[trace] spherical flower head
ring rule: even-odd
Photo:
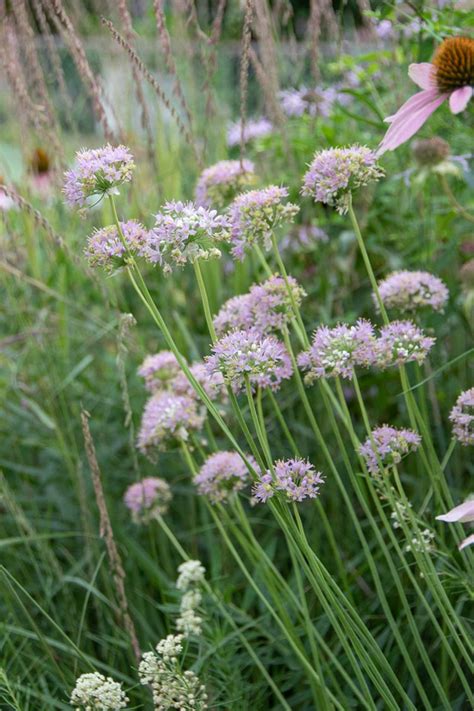
[[[284,222],[292,222],[299,209],[298,205],[282,202],[288,195],[287,188],[272,185],[260,190],[255,190],[244,193],[236,197],[229,207],[229,214],[231,230],[230,237],[233,246],[231,251],[235,258],[242,260],[246,252],[255,244],[259,244],[267,249],[271,247],[271,240],[274,229]]]
[[[127,254],[127,251],[134,255],[138,253],[146,242],[148,232],[146,228],[136,220],[129,220],[120,224],[125,245],[122,240],[115,225],[107,226],[94,231],[88,238],[85,251],[85,255],[92,267],[102,267],[111,271],[124,265]]]
[[[377,363],[381,368],[412,362],[423,363],[435,342],[435,338],[429,337],[411,321],[394,321],[381,329],[379,337],[377,341]]]
[[[399,271],[391,274],[378,284],[380,296],[386,308],[391,308],[406,312],[415,311],[422,307],[430,307],[436,311],[443,311],[449,297],[449,292],[443,281],[431,273],[422,271]],[[374,293],[373,296],[374,302],[377,308],[378,302]]]
[[[200,176],[196,185],[195,196],[196,204],[208,208],[213,207],[217,209],[224,207],[241,192],[254,182],[255,176],[255,168],[252,162],[246,159],[242,161],[236,160],[229,160],[221,161],[203,171]]]
[[[260,138],[270,135],[274,129],[273,124],[267,119],[262,117],[258,119],[251,119],[247,120],[244,127],[243,138],[244,144],[254,140]],[[230,124],[227,131],[227,145],[230,147],[238,146],[241,141],[241,122],[239,121]]]
[[[138,373],[145,381],[145,386],[148,391],[154,393],[168,388],[170,383],[181,371],[179,363],[175,355],[170,351],[164,350],[152,355],[148,355],[138,369]]]
[[[421,436],[412,430],[404,429],[399,429],[386,425],[373,429],[371,435],[359,448],[359,451],[366,463],[368,471],[372,474],[378,474],[381,469],[397,464],[408,454],[417,450],[421,441]]]
[[[279,247],[282,252],[286,251],[294,253],[299,255],[303,252],[307,252],[316,248],[319,244],[323,244],[329,242],[329,237],[326,231],[316,225],[306,224],[297,225],[280,240]]]
[[[262,475],[255,485],[253,491],[254,500],[264,503],[278,492],[282,492],[285,499],[292,502],[301,502],[308,498],[314,499],[320,494],[320,485],[325,481],[321,473],[316,471],[311,463],[299,458],[277,461],[274,466],[274,475],[269,471]]]
[[[294,315],[292,300],[296,307],[299,308],[306,293],[294,278],[290,276],[287,278],[292,297],[291,300],[285,279],[278,275],[273,275],[263,283],[252,286],[249,293],[252,327],[263,334],[279,331],[290,322]]]
[[[122,689],[121,684],[97,672],[82,674],[76,681],[76,685],[71,694],[70,700],[71,704],[77,709],[82,709],[89,711],[96,709],[103,711],[115,711],[125,708],[129,700]]]
[[[247,377],[251,387],[270,388],[275,391],[280,387],[282,380],[290,378],[292,374],[292,366],[290,357],[285,347],[279,340],[272,336],[262,336],[257,330],[242,330],[233,332],[223,337],[213,345],[213,355],[207,358],[207,366],[210,373],[220,371],[223,375],[226,382],[231,385],[235,393],[244,389]]]
[[[73,207],[81,208],[87,206],[87,199],[93,196],[99,196],[99,199],[108,194],[118,194],[118,187],[122,184],[130,181],[135,167],[132,155],[124,145],[113,147],[109,144],[100,149],[82,150],[76,153],[76,161],[74,167],[65,173],[65,183],[63,191],[65,195],[66,202]]]
[[[380,179],[384,174],[383,170],[378,166],[376,154],[366,146],[355,145],[344,148],[332,148],[316,153],[303,179],[302,195],[313,197],[315,202],[320,202],[335,207],[340,214],[345,214],[349,207],[352,191]]]
[[[251,306],[252,300],[250,294],[245,294],[232,297],[225,302],[213,320],[214,327],[218,336],[222,336],[230,331],[251,329],[252,325],[252,310]]]
[[[306,86],[302,86],[298,89],[290,89],[279,92],[279,96],[282,109],[285,114],[290,117],[296,116],[300,117],[305,114],[315,117],[319,116],[326,118],[330,115],[334,102],[337,96],[337,92],[331,87],[327,89],[316,87],[309,90]]]
[[[149,399],[145,406],[137,443],[138,448],[144,455],[153,456],[154,450],[163,450],[178,445],[182,442],[188,440],[191,432],[199,430],[202,426],[205,418],[199,410],[195,400],[185,396],[180,396],[165,392],[158,392]]]
[[[451,153],[451,149],[449,143],[440,137],[435,136],[427,139],[419,139],[413,143],[412,152],[415,159],[420,166],[427,167],[435,166],[447,159]]]
[[[449,418],[453,425],[453,435],[463,446],[474,445],[474,387],[461,393],[458,398],[455,405],[452,409]]]
[[[129,486],[124,495],[124,502],[126,506],[131,512],[134,523],[147,523],[151,520],[163,515],[168,511],[168,507],[172,497],[171,489],[166,481],[160,478],[154,477],[148,477]]]
[[[167,660],[177,658],[183,650],[183,646],[182,643],[184,638],[182,634],[174,635],[170,634],[159,642],[156,647],[157,654]]]
[[[353,369],[357,366],[366,368],[375,363],[377,358],[376,340],[372,324],[361,318],[354,326],[348,326],[343,324],[332,328],[321,326],[316,330],[310,349],[298,355],[298,365],[307,373],[305,380],[307,384],[312,384],[317,378],[340,377],[348,379],[353,378]]]
[[[165,272],[171,272],[173,267],[182,266],[197,259],[207,259],[221,256],[217,244],[229,238],[229,229],[228,218],[204,207],[198,207],[191,202],[168,202],[162,207],[162,211],[155,216],[155,226],[149,231],[147,240],[140,251],[140,255],[153,264],[159,264]]]
[[[204,577],[206,570],[200,561],[196,560],[188,560],[178,566],[178,571],[179,575],[175,586],[180,590],[184,592],[188,590],[192,586],[198,585],[204,582]]]
[[[202,387],[211,400],[227,400],[227,391],[224,379],[220,372],[210,373],[204,363],[200,362],[196,362],[190,368],[191,373]],[[197,397],[196,392],[184,372],[180,372],[170,383],[170,388],[176,395],[183,395],[193,398]]]
[[[199,494],[207,496],[212,503],[227,503],[233,494],[244,489],[250,478],[249,470],[238,453],[229,451],[222,451],[209,456],[194,478],[194,483],[197,487]],[[251,457],[247,457],[255,471],[257,468],[256,462]]]

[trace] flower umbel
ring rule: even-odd
[[[429,306],[436,311],[442,311],[449,297],[449,292],[443,281],[434,275],[423,271],[399,271],[391,274],[378,284],[380,296],[387,309],[392,308],[408,312],[417,310],[421,307]],[[374,294],[373,297],[376,308],[378,303]]]
[[[138,438],[138,448],[144,455],[152,455],[155,449],[162,450],[188,440],[190,432],[198,430],[202,427],[205,417],[199,411],[195,400],[185,396],[180,396],[165,392],[158,392],[149,399],[145,406]]]
[[[175,586],[182,591],[187,591],[191,586],[202,583],[204,580],[205,569],[199,560],[188,560],[178,566],[178,571],[179,575]]]
[[[226,503],[234,493],[243,489],[248,482],[250,477],[249,472],[241,457],[236,452],[226,451],[222,451],[210,455],[194,478],[194,483],[197,487],[199,494],[207,496],[212,503]],[[255,470],[257,467],[256,462],[250,457],[248,458]]]
[[[455,405],[452,409],[449,418],[453,425],[453,435],[463,446],[474,445],[474,387],[461,393],[457,399]]]
[[[112,678],[106,677],[98,672],[82,674],[76,681],[76,685],[71,694],[70,700],[72,705],[78,710],[91,711],[95,709],[102,711],[117,711],[126,707],[129,700],[126,696],[119,682],[115,682]]]
[[[221,161],[210,167],[205,169],[201,174],[196,185],[195,196],[196,204],[208,208],[212,207],[217,208],[221,208],[225,206],[255,180],[255,171],[254,164],[248,160],[241,161],[235,160]]]
[[[132,155],[124,145],[113,147],[107,144],[104,148],[96,149],[81,150],[76,155],[76,162],[73,168],[65,173],[65,183],[63,191],[67,202],[74,207],[86,207],[87,199],[93,196],[103,196],[109,194],[118,194],[118,187],[123,183],[131,181],[135,166]]]
[[[131,511],[132,517],[135,523],[145,523],[166,513],[172,497],[171,489],[166,481],[160,478],[154,477],[148,477],[129,486],[124,495],[124,502],[127,508]]]
[[[381,469],[399,463],[402,459],[406,455],[417,450],[421,440],[421,436],[412,430],[404,429],[398,429],[385,424],[380,427],[373,429],[371,435],[359,448],[359,452],[365,460],[369,472],[373,474],[378,474]]]
[[[176,357],[171,351],[164,350],[152,355],[148,355],[138,369],[138,373],[145,381],[145,387],[149,392],[154,393],[160,390],[167,388],[170,382],[174,377],[181,372],[180,366]]]
[[[120,237],[116,226],[112,225],[101,228],[93,232],[88,238],[85,254],[91,266],[96,267],[103,267],[110,271],[123,265],[127,251],[133,254],[137,254],[143,246],[147,239],[148,231],[142,224],[135,220],[129,220],[128,222],[120,222],[124,243]]]
[[[301,502],[307,498],[315,498],[320,494],[319,487],[324,481],[322,474],[316,471],[311,463],[302,459],[278,460],[274,466],[274,477],[268,469],[257,481],[253,489],[253,496],[256,501],[263,503],[274,496],[276,492],[283,492],[287,501]]]
[[[383,327],[380,332],[380,336],[377,341],[377,364],[382,368],[414,361],[420,364],[423,363],[435,342],[435,338],[429,337],[411,321],[393,321],[388,325]]]

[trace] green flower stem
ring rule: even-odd
[[[272,232],[272,246],[279,270],[284,280],[298,328],[296,330],[302,344],[305,349],[310,348],[310,343],[306,333],[306,330],[301,315],[300,310],[294,298],[293,292],[290,285],[287,272],[279,251],[275,234]]]
[[[441,468],[444,472],[445,471],[447,467],[457,442],[455,438],[452,438],[445,454],[441,463]]]
[[[254,398],[249,378],[247,375],[245,378],[245,388],[251,417],[257,436],[258,440],[266,461],[266,468],[269,468],[272,473],[273,471],[273,461],[266,436],[262,427],[255,407]]]
[[[273,276],[273,272],[270,267],[259,245],[257,243],[254,248],[257,255],[259,261],[267,277]]]
[[[215,343],[217,339],[208,297],[198,258],[193,263],[194,270],[200,294],[203,306],[207,326],[211,339],[212,343]]]
[[[298,456],[298,448],[294,439],[286,423],[286,421],[275,397],[270,388],[267,391],[268,398],[269,398],[276,416],[280,425],[291,448],[292,452],[294,456]]]

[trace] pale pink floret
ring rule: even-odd
[[[408,73],[413,82],[423,90],[408,99],[394,115],[387,117],[385,121],[391,124],[376,154],[380,155],[389,150],[393,150],[408,140],[417,132],[430,116],[445,100],[449,98],[449,106],[452,113],[457,114],[465,109],[473,93],[472,87],[468,86],[458,88],[451,92],[440,93],[436,83],[436,74],[437,68],[433,63],[426,63],[411,64]]]
[[[474,522],[474,499],[470,499],[452,509],[445,514],[440,515],[436,517],[439,520],[450,523],[459,523]],[[460,551],[474,543],[474,534],[472,534],[459,543],[458,547]]]

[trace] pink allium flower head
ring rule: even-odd
[[[450,523],[455,522],[455,523],[474,522],[474,499],[470,498],[463,503],[455,507],[445,514],[435,517],[439,520]],[[474,534],[472,534],[459,543],[458,547],[460,551],[469,546],[474,544]]]
[[[222,451],[209,456],[199,471],[194,478],[199,494],[207,496],[212,503],[223,503],[227,502],[234,492],[242,490],[247,484],[250,477],[249,472],[241,457],[236,452],[226,451]],[[257,465],[252,457],[247,457],[252,467],[257,471]]]
[[[394,34],[393,25],[391,21],[387,19],[385,19],[375,22],[375,32],[378,38],[384,42],[393,39]]]
[[[378,166],[375,153],[366,146],[353,145],[345,148],[332,148],[316,153],[303,179],[302,195],[313,197],[315,202],[321,202],[334,207],[341,215],[347,212],[352,191],[380,179],[384,174],[383,170]]]
[[[168,388],[170,382],[182,371],[175,355],[170,351],[164,350],[152,355],[148,355],[138,369],[138,373],[145,381],[145,386],[147,390],[153,393]]]
[[[261,118],[257,119],[248,119],[244,128],[244,143],[247,143],[253,140],[267,136],[273,133],[274,128],[272,123],[267,118]],[[229,125],[227,132],[227,145],[230,147],[239,146],[241,139],[241,124],[239,120]]]
[[[137,440],[138,449],[145,455],[153,455],[154,450],[164,450],[189,439],[190,432],[199,430],[204,422],[204,415],[199,410],[195,400],[185,396],[180,396],[165,392],[157,392],[146,403]]]
[[[474,444],[474,387],[461,393],[457,399],[455,405],[452,409],[449,418],[453,425],[453,436],[462,444],[466,446]]]
[[[172,494],[169,485],[165,480],[155,477],[148,477],[129,486],[124,495],[124,502],[126,506],[131,512],[133,520],[137,523],[146,523],[155,518],[166,513],[170,502],[172,498]]]
[[[203,388],[208,396],[212,400],[227,400],[227,392],[223,376],[220,372],[209,373],[205,364],[201,362],[196,362],[190,368],[191,373]],[[196,393],[183,371],[179,372],[173,379],[170,384],[170,388],[176,395],[185,395],[189,397],[196,398]]]
[[[299,210],[298,206],[292,203],[284,203],[283,200],[289,196],[287,188],[272,185],[263,189],[246,192],[238,196],[231,204],[229,208],[229,215],[231,227],[231,234],[230,238],[233,245],[232,253],[235,258],[242,260],[246,251],[255,244],[259,244],[269,249],[271,245],[271,238],[274,229],[283,222],[291,222]]]
[[[273,336],[263,336],[254,329],[235,331],[223,337],[213,345],[213,354],[207,358],[207,367],[210,373],[221,372],[226,382],[230,384],[236,393],[245,388],[245,380],[247,376],[252,387],[270,387],[273,391],[279,388],[283,379],[289,379],[293,373],[290,357],[284,345]]]
[[[298,358],[298,364],[304,370],[308,372],[304,380],[310,385],[316,378],[339,377],[351,379],[353,375],[353,370],[355,366],[368,367],[376,362],[377,353],[376,346],[376,340],[372,324],[361,318],[354,326],[339,325],[333,328],[322,326],[317,329],[310,349],[300,354]]]
[[[251,312],[251,319],[252,327],[263,334],[279,331],[290,322],[294,315],[292,304],[285,281],[280,275],[273,275],[263,283],[253,285],[249,292]],[[293,277],[288,276],[288,281],[295,305],[299,308],[306,293]]]
[[[324,478],[321,473],[316,471],[307,460],[299,459],[279,460],[274,464],[274,478],[268,469],[257,481],[253,489],[253,498],[263,504],[277,492],[282,492],[288,501],[301,502],[305,499],[319,497],[320,485],[324,483]]]
[[[242,163],[238,160],[225,160],[219,162],[203,171],[200,176],[197,182],[195,192],[196,205],[207,207],[221,208],[226,205],[255,180],[255,171],[254,164],[248,160],[243,160]]]
[[[393,150],[408,140],[417,132],[430,116],[445,100],[449,99],[449,107],[453,115],[462,112],[467,106],[473,94],[474,76],[474,39],[466,37],[452,37],[444,40],[438,48],[431,63],[410,64],[408,75],[422,90],[413,96],[393,115],[384,120],[391,124],[378,150],[378,156],[389,150]]]
[[[112,270],[123,265],[126,254],[125,247],[118,233],[116,225],[111,225],[94,231],[88,238],[85,254],[91,266],[97,266]],[[120,223],[123,235],[129,251],[134,255],[141,249],[147,238],[148,232],[145,227],[135,220],[128,220],[130,221]]]
[[[279,246],[281,251],[286,251],[298,254],[302,252],[307,252],[312,250],[318,246],[318,244],[327,243],[329,240],[329,236],[325,230],[315,225],[307,224],[297,225],[280,240]]]
[[[376,474],[380,472],[381,467],[385,468],[400,462],[404,456],[417,450],[422,438],[414,431],[406,429],[397,429],[387,425],[373,429],[371,435],[359,448],[359,452],[365,460],[369,473]]]
[[[246,330],[252,328],[252,311],[251,304],[252,300],[250,294],[245,294],[232,297],[225,302],[217,314],[214,318],[213,323],[218,336],[222,336],[226,333],[235,330]]]
[[[312,89],[302,86],[298,89],[293,88],[285,90],[279,92],[280,103],[283,111],[288,117],[300,117],[305,114],[312,116],[320,116],[326,119],[330,114],[332,108],[337,97],[337,93],[335,89],[331,87],[326,89],[318,87]]]
[[[382,368],[414,361],[420,364],[423,363],[435,342],[435,338],[426,336],[422,330],[411,321],[394,321],[382,328],[380,332],[380,336],[377,342],[377,364]]]
[[[378,287],[381,298],[387,309],[393,308],[402,311],[415,311],[422,307],[428,306],[437,311],[442,311],[449,297],[449,292],[443,281],[431,273],[422,271],[399,271],[391,274],[379,283]],[[378,303],[374,293],[373,296],[374,302],[377,308]]]
[[[206,259],[221,255],[216,243],[229,239],[229,229],[227,217],[220,215],[215,211],[202,207],[198,207],[191,202],[168,202],[162,207],[162,211],[156,215],[155,226],[149,231],[147,240],[140,252],[141,256],[153,264],[159,263],[166,273],[172,271],[173,266],[182,266],[199,258]]]
[[[76,153],[76,162],[73,168],[65,173],[65,183],[63,191],[67,203],[74,207],[86,207],[87,199],[92,196],[103,196],[107,194],[117,194],[120,185],[131,180],[135,165],[131,154],[125,146],[114,147],[107,145],[101,149],[82,150]]]

